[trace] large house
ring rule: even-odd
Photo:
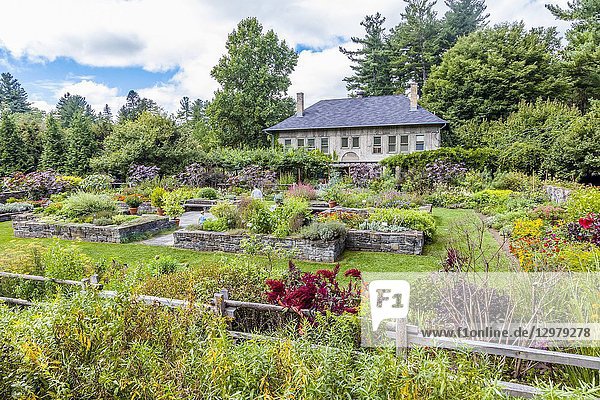
[[[417,105],[417,85],[412,83],[409,96],[397,95],[322,100],[304,110],[304,93],[297,93],[297,114],[264,130],[276,136],[278,141],[286,148],[296,148],[319,149],[325,153],[336,154],[340,163],[376,162],[394,154],[436,149],[440,147],[441,136],[440,132],[447,122]]]

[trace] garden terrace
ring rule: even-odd
[[[27,197],[27,192],[23,190],[19,190],[21,191],[10,191],[0,192],[0,203],[4,203],[9,199],[13,198],[15,199],[19,199]]]
[[[175,227],[176,223],[168,218],[156,216],[147,215],[125,223],[121,225],[116,225],[100,226],[87,223],[74,223],[44,222],[29,215],[24,218],[20,218],[13,221],[14,236],[20,238],[58,238],[68,240],[81,240],[89,242],[120,243],[128,242],[137,237],[155,234],[161,231]]]

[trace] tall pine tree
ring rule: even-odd
[[[393,78],[397,83],[398,87],[405,88],[410,80],[416,81],[421,88],[426,80],[433,66],[439,64],[443,50],[442,22],[437,18],[437,14],[433,9],[436,4],[436,0],[404,0],[406,4],[405,11],[401,14],[402,20],[393,30],[390,38],[390,42],[392,51],[391,64]]]
[[[15,123],[12,116],[6,108],[2,113],[0,123],[0,175],[8,175],[17,171],[24,171],[28,168],[26,147],[22,138],[19,134]]]
[[[45,170],[52,169],[63,173],[65,165],[65,155],[66,157],[64,138],[60,128],[58,122],[54,116],[49,115],[46,121],[46,129],[43,141],[43,147],[40,164],[41,168]]]
[[[360,23],[365,29],[366,33],[364,37],[360,38],[356,37],[351,38],[352,42],[359,46],[358,50],[351,50],[341,47],[339,49],[352,63],[351,67],[354,73],[352,76],[344,78],[347,83],[346,87],[349,92],[361,92],[365,95],[370,96],[394,94],[394,86],[391,79],[390,62],[389,58],[390,52],[384,26],[385,19],[379,12],[374,15],[366,16],[364,20]]]
[[[124,121],[134,121],[138,119],[144,111],[154,114],[159,114],[161,110],[159,106],[151,99],[143,98],[134,90],[130,90],[127,96],[125,105],[123,105],[119,111],[118,116],[119,122]]]
[[[95,155],[98,149],[98,144],[92,126],[92,122],[89,117],[79,112],[73,116],[70,127],[67,129],[66,138],[66,169],[68,173],[82,175],[89,172],[90,159]]]
[[[9,72],[0,74],[0,110],[7,108],[11,113],[22,113],[31,111],[31,103],[28,102],[26,91],[21,86],[17,80]]]
[[[67,92],[58,101],[56,108],[61,124],[65,128],[69,128],[74,120],[75,116],[79,114],[91,119],[95,119],[95,115],[94,111],[85,98],[85,97],[78,95],[72,95]]]
[[[487,8],[484,0],[445,0],[445,4],[449,9],[445,14],[444,21],[446,37],[445,47],[447,49],[453,46],[459,37],[468,35],[478,29],[486,26],[490,14],[484,13]]]

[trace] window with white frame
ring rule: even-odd
[[[298,138],[297,141],[297,147],[299,148],[303,148],[305,145],[305,139],[303,138]]]
[[[329,153],[329,138],[327,137],[322,137],[320,140],[320,148],[323,153]]]
[[[373,139],[373,149],[372,147],[373,154],[381,154],[382,152],[382,137],[380,136],[374,136]]]
[[[424,150],[425,148],[425,142],[424,135],[417,135],[416,138],[415,150],[420,151]]]
[[[404,152],[405,153],[409,152],[409,136],[407,135],[401,135],[400,138],[400,152]]]
[[[341,148],[345,149],[350,147],[349,138],[350,137],[341,137]]]
[[[395,153],[397,150],[397,137],[395,136],[388,136],[388,153]]]
[[[308,138],[307,141],[307,146],[309,150],[314,150],[316,148],[315,145],[315,139],[313,138]]]
[[[352,148],[359,148],[360,146],[360,137],[352,137]]]
[[[292,144],[292,139],[284,139],[284,145],[283,143],[285,149],[291,148]]]

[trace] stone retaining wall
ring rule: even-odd
[[[64,224],[43,222],[37,219],[20,218],[13,221],[14,236],[21,238],[50,238],[55,237],[68,240],[81,240],[91,242],[97,242],[120,243],[126,242],[136,235],[151,233],[174,227],[176,223],[167,217],[151,216],[145,216],[136,221],[117,226],[98,226],[91,224],[65,223]]]
[[[19,199],[27,197],[28,192],[24,191],[14,191],[10,192],[0,192],[0,203],[5,203],[7,199],[14,198]]]
[[[279,238],[267,235],[255,235],[265,244],[280,248],[286,250],[294,250],[298,259],[321,262],[334,262],[338,260],[344,249],[344,238],[339,238],[332,241],[314,241],[295,237]],[[174,233],[174,247],[202,251],[206,251],[210,252],[217,251],[232,253],[242,253],[241,244],[242,240],[250,238],[247,234],[232,234],[225,232],[193,231],[179,230]]]
[[[358,230],[350,229],[347,234],[346,243],[346,249],[360,251],[387,252],[402,254],[409,254],[418,255],[422,254],[425,239],[423,232],[411,230],[390,233],[384,232],[377,232],[365,230]]]

